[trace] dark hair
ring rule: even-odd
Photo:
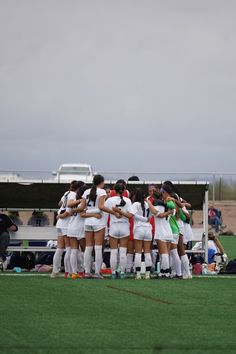
[[[170,195],[174,194],[173,193],[173,189],[169,185],[164,183],[161,188],[161,190],[163,190],[169,194]]]
[[[104,182],[104,177],[101,175],[95,175],[93,179],[93,184],[91,188],[90,193],[88,197],[89,201],[93,201],[95,203],[97,195],[96,196],[97,186],[103,182]]]
[[[88,187],[84,182],[83,184],[77,191],[77,200],[82,198],[82,196],[84,193],[88,188]]]
[[[141,204],[141,205],[143,212],[143,216],[145,216],[145,196],[144,191],[140,189],[136,189],[136,191],[134,197],[134,202],[140,202]]]
[[[165,181],[163,184],[163,186],[169,186],[167,187],[171,188],[171,194],[177,194],[179,197],[179,193],[177,189],[174,184],[170,181]]]
[[[120,179],[118,180],[117,180],[116,184],[123,184],[125,188],[127,184],[125,180],[124,179]]]
[[[132,176],[128,178],[128,181],[139,181],[139,177],[137,176]]]
[[[161,200],[162,199],[162,195],[160,191],[157,191],[153,193],[153,198],[156,200]]]
[[[119,206],[123,206],[127,204],[126,203],[124,199],[123,200],[123,195],[122,195],[125,189],[125,187],[122,183],[118,183],[114,186],[114,190],[115,190],[118,195],[119,193],[119,195],[121,199],[120,204]]]
[[[70,184],[70,189],[68,190],[73,191],[75,191],[81,187],[84,183],[85,182],[73,180]]]
[[[160,191],[158,190],[159,191],[155,191],[152,196],[153,198],[153,202],[151,203],[155,206],[159,205],[160,203],[160,201],[164,200],[162,199],[162,195]]]

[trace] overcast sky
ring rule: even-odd
[[[28,169],[55,170],[62,162],[90,162],[97,171],[117,170],[142,171],[235,171],[236,133],[236,0],[43,0],[0,0],[0,115],[1,119],[0,140],[1,155],[0,170]]]

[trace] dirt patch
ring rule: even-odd
[[[220,210],[221,210],[222,214],[223,222],[224,225],[227,225],[224,231],[232,230],[233,233],[236,234],[236,201],[216,201],[214,204],[214,207]],[[194,227],[198,228],[201,227],[203,219],[203,213],[200,211],[195,211],[193,214]],[[210,200],[208,205],[213,205],[213,204]]]

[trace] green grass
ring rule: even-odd
[[[236,353],[236,277],[211,277],[195,278],[191,281],[176,280],[164,281],[160,280],[138,281],[131,279],[113,281],[109,279],[100,281],[92,280],[50,279],[49,276],[31,275],[0,275],[0,316],[1,320],[0,341],[0,354],[73,354],[78,353],[93,354],[147,354],[151,353],[172,354],[179,354],[186,353],[191,354]],[[220,238],[230,259],[236,258],[236,238],[225,236]]]
[[[19,354],[26,354],[30,353],[39,354],[92,353],[129,353],[136,354],[159,353],[167,354],[184,353],[199,354],[222,353],[235,353],[236,349],[236,278],[195,278],[191,281],[174,280],[170,281],[155,280],[145,281],[138,281],[131,279],[113,281],[109,279],[100,281],[90,280],[51,279],[47,277],[33,276],[2,276],[0,279],[1,290],[0,294],[1,332],[0,353]]]
[[[235,259],[236,257],[236,236],[219,236],[219,239],[222,244],[224,247],[229,259]]]

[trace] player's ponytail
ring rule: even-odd
[[[141,205],[143,212],[143,216],[145,216],[145,197],[144,192],[140,189],[136,189],[134,200],[134,202],[139,202]]]
[[[93,184],[88,197],[90,199],[88,200],[94,202],[96,201],[97,193],[97,186],[101,184],[103,181],[104,183],[104,177],[100,175],[95,175],[93,179]]]
[[[121,197],[120,206],[122,207],[126,205],[126,203],[124,199],[123,198],[123,193],[125,189],[124,185],[120,183],[117,183],[114,187],[115,190],[118,195],[119,193],[120,199]]]

